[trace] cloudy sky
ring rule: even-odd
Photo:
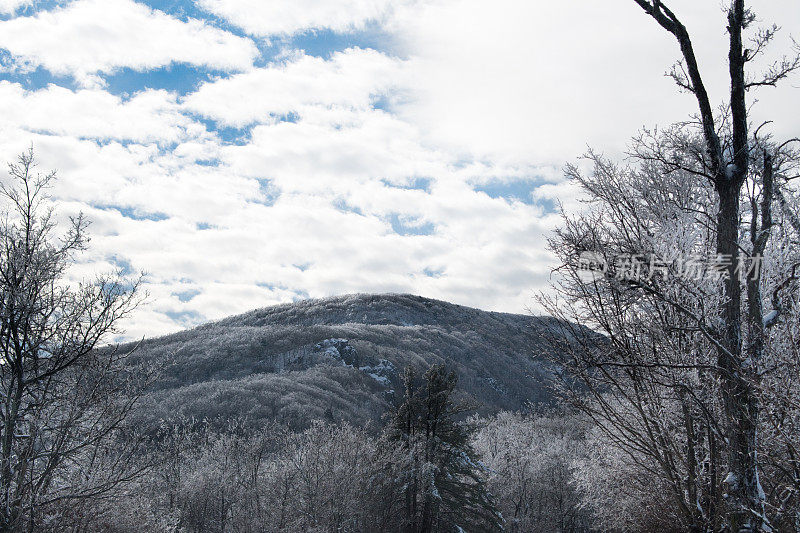
[[[630,0],[494,0],[0,0],[0,157],[7,161],[33,143],[43,169],[57,168],[60,179],[53,193],[64,215],[84,211],[92,221],[92,246],[76,276],[115,268],[145,272],[149,301],[127,325],[128,336],[155,335],[272,303],[354,292],[410,292],[492,310],[524,312],[535,292],[545,288],[553,263],[545,249],[546,236],[558,224],[557,205],[574,206],[574,192],[560,170],[590,146],[619,157],[636,129],[684,119],[693,109],[691,96],[678,93],[663,75],[678,54],[677,46]],[[716,103],[725,100],[725,29],[720,0],[672,0],[691,32]],[[773,133],[798,135],[800,79],[795,78],[781,88],[761,93],[756,116],[774,118]],[[778,22],[784,29],[771,60],[800,33],[800,1],[761,0],[751,2],[764,22]]]

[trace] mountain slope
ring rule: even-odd
[[[145,398],[143,414],[148,424],[181,418],[216,419],[244,418],[252,425],[273,419],[300,428],[317,418],[361,423],[378,420],[401,389],[400,375],[407,364],[422,370],[435,363],[444,363],[458,373],[460,393],[482,412],[522,408],[529,402],[544,402],[550,400],[544,384],[552,368],[541,356],[546,348],[539,335],[556,324],[552,319],[484,311],[416,296],[390,295],[355,295],[299,302],[260,309],[161,338],[146,340],[132,357],[136,361],[154,363],[164,370]]]

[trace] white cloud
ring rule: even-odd
[[[405,118],[419,126],[431,142],[491,159],[560,164],[584,152],[587,144],[619,154],[629,139],[641,126],[663,125],[684,119],[697,108],[692,96],[679,93],[671,80],[662,76],[679,56],[678,44],[631,0],[616,2],[577,0],[566,2],[533,2],[517,0],[436,0],[399,12],[393,26],[411,58],[409,69],[418,89],[413,102],[405,110]],[[717,1],[674,0],[669,4],[683,19],[689,29],[714,102],[721,103],[727,98],[725,17]],[[783,36],[773,50],[787,50],[788,33],[800,34],[800,3],[792,0],[753,1],[754,8],[766,23],[774,21],[784,26]],[[797,81],[776,92],[758,94],[766,111],[773,101],[777,108],[791,108],[797,97]],[[783,113],[781,131],[797,130],[800,120]]]
[[[185,98],[185,104],[188,109],[228,125],[241,127],[252,123],[269,121],[270,115],[285,115],[291,112],[300,112],[313,106],[369,109],[373,97],[389,94],[389,90],[402,84],[403,62],[376,51],[355,48],[334,54],[329,60],[306,55],[295,56],[284,62],[203,84],[198,91]]]
[[[296,123],[266,123],[258,126],[245,146],[223,146],[219,140],[195,129],[176,109],[175,96],[155,90],[124,101],[98,90],[73,92],[53,87],[26,93],[13,83],[0,86],[10,105],[25,104],[36,112],[14,114],[0,129],[0,154],[6,159],[24,146],[11,145],[10,139],[32,140],[42,158],[41,168],[59,168],[61,178],[54,192],[67,212],[86,211],[92,220],[93,243],[83,273],[113,266],[114,257],[149,272],[147,287],[152,297],[129,324],[128,336],[151,335],[177,330],[186,325],[301,296],[322,296],[352,292],[413,292],[492,309],[522,311],[530,301],[530,287],[541,286],[547,272],[540,255],[545,231],[551,225],[537,207],[510,203],[474,192],[468,183],[487,176],[521,172],[520,168],[504,168],[486,163],[454,164],[453,155],[421,144],[415,127],[368,105],[369,84],[355,84],[354,94],[342,89],[337,98],[323,97],[325,87],[303,93],[290,106],[303,110]],[[109,133],[104,124],[83,112],[93,106],[112,121],[132,119],[134,110],[148,117],[137,124],[118,125],[117,138],[125,133],[133,142],[93,142]],[[411,225],[430,224],[437,230],[431,235],[403,236],[394,232],[388,217],[395,214]],[[268,178],[282,192],[273,205],[266,205],[259,179]],[[430,178],[429,190],[403,189],[416,177]],[[178,145],[168,152],[157,149],[158,131]],[[220,166],[196,165],[197,158],[219,158]],[[332,66],[314,61],[321,79]],[[189,287],[199,294],[184,301],[178,296]],[[156,214],[164,220],[135,220],[131,215],[141,218]],[[377,59],[368,54],[358,56],[368,65]],[[425,271],[442,271],[440,276],[426,276]]]
[[[369,21],[377,21],[383,19],[397,1],[387,0],[273,0],[269,1],[257,0],[200,0],[200,6],[210,12],[227,20],[251,34],[265,36],[280,34],[290,34],[309,29],[330,29],[336,31],[344,31],[361,28]]]
[[[205,133],[205,128],[180,113],[180,107],[174,94],[161,90],[145,90],[126,100],[97,89],[72,90],[53,85],[37,91],[27,91],[18,84],[0,80],[0,115],[7,124],[15,124],[32,131],[83,137],[89,137],[101,140],[112,139],[142,142],[176,142],[184,138],[200,136]]]
[[[14,56],[18,67],[42,66],[56,74],[71,74],[87,86],[98,84],[97,73],[107,73],[123,67],[141,70],[165,66],[175,63],[188,63],[217,69],[239,71],[249,69],[258,52],[252,41],[215,28],[201,21],[191,19],[183,22],[131,0],[78,0],[65,6],[49,11],[42,11],[31,17],[19,17],[0,23],[0,45]]]
[[[575,185],[562,182],[558,169],[590,143],[609,151],[619,151],[638,126],[682,118],[692,107],[690,97],[678,94],[661,75],[676,55],[675,45],[631,4],[600,5],[589,0],[557,3],[461,0],[439,0],[399,10],[390,26],[405,42],[409,58],[402,60],[372,50],[348,49],[325,59],[299,54],[261,68],[249,68],[250,52],[239,54],[244,72],[209,82],[185,97],[151,89],[123,99],[100,89],[72,91],[54,86],[27,92],[18,84],[0,81],[0,160],[6,160],[33,141],[45,168],[59,168],[61,178],[54,192],[67,214],[83,209],[94,221],[92,246],[81,274],[122,261],[146,270],[150,301],[130,324],[129,335],[152,335],[292,298],[369,291],[413,292],[488,309],[523,312],[535,290],[545,288],[552,261],[544,241],[559,219],[541,206],[503,200],[473,190],[474,185],[514,179],[542,183],[529,194],[533,202],[563,201],[567,209],[577,210]],[[47,53],[29,53],[43,65],[77,72],[84,57],[95,53],[86,74],[126,65],[144,69],[175,60],[193,61],[186,36],[190,26],[122,0],[112,2],[138,14],[126,30],[113,29],[114,60],[97,51],[100,2],[79,2],[25,21],[45,33],[52,19],[69,22],[64,32],[75,38],[62,54],[49,36]],[[282,13],[285,4],[230,2],[209,7],[232,19],[251,14],[254,33],[289,33],[309,25],[346,28],[363,23],[385,4],[365,4],[323,22],[328,3],[305,6],[308,13],[259,20],[266,13]],[[699,28],[698,48],[704,68],[724,68],[714,55],[725,31],[716,5],[692,4],[690,29]],[[251,135],[239,144],[227,144],[195,119],[197,115],[234,127],[252,126]],[[70,10],[91,8],[87,30],[77,28]],[[392,229],[396,221],[416,229],[435,228],[430,234],[400,235]],[[125,36],[140,30],[155,19],[143,42]],[[778,119],[796,130],[797,117],[783,112]],[[725,94],[725,83],[711,79],[713,94]],[[391,100],[388,111],[372,107],[376,98]],[[148,51],[151,42],[174,49],[169,53]],[[790,85],[787,93],[774,93],[778,103],[797,90]],[[697,22],[706,16],[720,23],[704,27]],[[426,181],[425,190],[411,187],[417,178]]]

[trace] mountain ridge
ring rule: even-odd
[[[134,362],[162,365],[164,372],[144,397],[144,422],[152,425],[182,419],[228,420],[236,417],[257,425],[271,420],[302,428],[317,418],[361,424],[379,420],[394,401],[403,367],[412,366],[421,371],[433,364],[443,363],[458,373],[460,394],[482,413],[519,409],[552,400],[545,384],[555,368],[544,355],[548,349],[540,334],[558,324],[554,318],[486,311],[410,294],[354,294],[269,306],[205,324],[183,331],[143,341],[131,357]]]

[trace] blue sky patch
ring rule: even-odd
[[[423,274],[428,277],[439,278],[443,276],[445,269],[443,268],[435,269],[430,267],[426,267],[428,268],[423,269]]]
[[[371,22],[362,29],[345,32],[338,32],[328,29],[315,29],[296,34],[286,40],[276,42],[275,47],[287,47],[293,49],[304,50],[306,54],[327,59],[336,53],[351,48],[356,48],[380,50],[386,53],[392,54],[396,53],[393,37],[377,24]]]
[[[127,259],[118,255],[114,255],[109,258],[109,260],[120,272],[122,276],[129,276],[134,275],[135,271],[130,261]]]
[[[183,327],[188,327],[196,325],[204,320],[204,317],[199,312],[192,310],[184,310],[182,311],[167,311],[163,313],[173,321]]]
[[[502,198],[508,200],[515,200],[530,205],[534,204],[532,193],[542,183],[520,178],[519,180],[503,181],[497,180],[484,184],[474,186],[473,189],[477,192],[482,192],[494,199]]]
[[[384,179],[380,180],[388,187],[406,190],[421,190],[430,193],[433,180],[432,178],[424,177],[413,177],[406,183],[397,183]]]
[[[273,184],[272,180],[264,178],[256,178],[259,184],[259,190],[260,198],[255,202],[268,206],[273,206],[280,196],[281,192],[279,188]]]
[[[169,218],[169,216],[163,213],[155,212],[147,212],[138,208],[122,206],[96,204],[91,206],[104,211],[113,210],[118,212],[123,216],[135,220],[163,221]]]
[[[361,216],[365,216],[363,212],[359,207],[349,204],[345,199],[339,198],[333,201],[332,204],[335,209],[344,213],[353,213]]]
[[[388,220],[394,232],[403,236],[410,236],[431,235],[435,233],[435,225],[429,222],[418,223],[418,219],[410,219],[410,217],[404,217],[396,213],[389,215]]]
[[[201,293],[202,291],[195,289],[188,289],[184,291],[171,293],[175,296],[182,302],[184,303],[188,302]]]
[[[473,186],[474,191],[483,193],[494,199],[502,199],[510,202],[517,201],[527,205],[536,206],[540,207],[546,214],[556,212],[558,207],[555,201],[549,198],[534,198],[533,193],[537,188],[543,185],[543,181],[538,179],[534,180],[528,179],[514,179],[510,180],[495,180],[488,183]]]
[[[40,66],[29,72],[25,72],[13,71],[9,73],[0,72],[0,80],[5,80],[19,83],[25,90],[32,91],[43,89],[52,84],[72,90],[76,90],[80,88],[70,75],[57,75]],[[0,48],[0,68],[13,68],[13,57],[4,49]]]
[[[198,19],[213,23],[214,26],[230,31],[235,30],[235,27],[229,25],[223,20],[201,9],[191,0],[137,0],[138,2],[147,6],[155,10],[161,11],[175,18],[185,22],[190,19]]]
[[[193,92],[199,88],[202,83],[211,81],[224,75],[225,71],[210,69],[206,67],[183,63],[173,63],[169,65],[144,71],[140,71],[127,67],[119,69],[112,73],[102,75],[107,84],[105,90],[116,95],[131,95],[149,89],[174,92],[182,96]]]
[[[0,20],[8,20],[15,17],[22,16],[32,16],[41,11],[47,11],[66,4],[69,1],[61,0],[35,0],[31,4],[20,6],[16,8],[14,15],[0,15]]]

